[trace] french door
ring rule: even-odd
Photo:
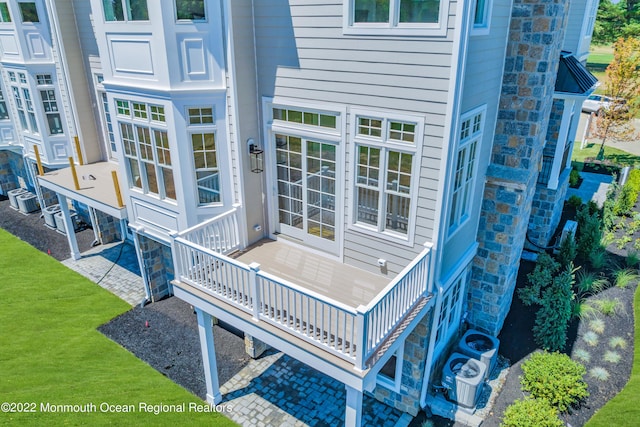
[[[296,136],[281,134],[275,134],[275,153],[276,165],[279,232],[302,241],[306,244],[334,253],[338,251],[336,225],[339,214],[336,209],[337,173],[337,145]]]

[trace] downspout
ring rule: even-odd
[[[431,378],[431,367],[433,363],[433,359],[437,329],[432,327],[429,343],[422,386],[420,398],[420,407],[425,409],[427,405],[428,386]],[[442,308],[442,304],[444,292],[443,287],[439,286],[438,291],[436,305],[434,316],[432,323],[438,319],[439,319]]]

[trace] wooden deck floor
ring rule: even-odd
[[[357,309],[358,305],[366,305],[391,282],[391,278],[379,275],[350,266],[287,242],[264,239],[232,257],[247,264],[258,262],[261,270],[280,277],[290,282]]]

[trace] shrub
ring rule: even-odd
[[[577,288],[578,292],[582,295],[590,295],[598,293],[605,289],[609,284],[608,280],[604,277],[595,275],[595,273],[584,270],[580,270],[577,274]]]
[[[550,255],[545,252],[541,252],[538,256],[537,262],[534,269],[527,277],[529,285],[518,290],[518,295],[524,305],[529,306],[533,304],[541,304],[541,293],[543,289],[550,285],[553,281],[554,274],[559,270],[560,264],[553,259]]]
[[[587,331],[589,332],[584,333],[583,337],[582,337],[586,344],[592,347],[595,347],[598,343],[599,339],[597,334],[596,333],[592,331]]]
[[[542,291],[540,307],[536,314],[535,324],[533,328],[534,341],[543,349],[553,351],[563,349],[566,343],[568,325],[572,315],[572,308],[571,303],[575,296],[573,292],[572,287],[574,281],[573,266],[571,262],[559,275],[554,278],[552,284]]]
[[[591,369],[590,368],[589,374],[591,377],[597,380],[602,381],[606,381],[608,380],[610,375],[608,371],[604,368],[600,367],[595,367]]]
[[[577,253],[577,245],[574,238],[573,234],[571,232],[561,241],[558,254],[557,259],[561,267],[566,267],[576,259]]]
[[[591,305],[583,298],[577,297],[571,301],[571,319],[583,319],[592,318],[596,317],[598,313],[596,309]]]
[[[558,418],[557,410],[547,401],[543,399],[538,399],[526,398],[521,400],[517,400],[507,408],[505,410],[501,425],[503,427],[563,427],[564,423]]]
[[[608,260],[608,256],[606,251],[603,247],[598,247],[589,254],[588,259],[590,264],[592,268],[597,270],[602,269],[606,265]]]
[[[630,284],[635,281],[637,281],[639,277],[637,273],[634,270],[626,268],[628,269],[623,269],[617,270],[613,273],[614,279],[615,277],[614,283],[616,287],[621,288],[625,288]]]
[[[591,359],[591,354],[587,350],[580,348],[579,348],[574,351],[574,357],[579,360],[583,362],[588,363]]]
[[[601,319],[594,319],[589,322],[589,329],[595,333],[599,334],[603,333],[605,328],[605,324],[603,320]]]
[[[570,173],[569,180],[569,185],[574,188],[577,187],[580,181],[580,176],[579,172],[575,169],[572,169]]]
[[[625,259],[625,262],[627,266],[633,268],[637,267],[640,262],[640,256],[636,250],[629,250]]]
[[[580,207],[583,203],[581,198],[580,197],[576,195],[573,195],[569,197],[568,201],[567,201],[569,205],[575,207],[576,209]]]
[[[618,313],[622,308],[618,299],[614,298],[606,298],[604,299],[594,300],[593,303],[596,308],[605,316],[612,316]]]
[[[530,359],[522,364],[523,375],[520,380],[524,390],[530,392],[535,399],[545,399],[559,410],[563,412],[573,405],[588,397],[587,385],[583,378],[586,372],[585,367],[565,354],[559,353],[539,352],[532,355]]]
[[[617,240],[616,245],[618,249],[623,249],[626,245],[626,244],[631,242],[632,241],[631,237],[625,235],[621,237]]]
[[[612,351],[606,351],[603,357],[603,360],[610,363],[615,364],[616,364],[621,360],[621,356],[618,352]]]
[[[619,215],[628,215],[638,199],[638,195],[640,191],[640,170],[634,169],[629,174],[627,181],[618,192],[617,192],[613,209],[614,214]]]
[[[603,237],[603,233],[601,221],[597,212],[591,212],[588,205],[584,205],[577,211],[578,229],[577,241],[578,253],[583,259],[589,259],[591,254],[601,249],[600,243]]]
[[[627,344],[626,340],[622,337],[618,336],[615,336],[610,338],[609,342],[609,346],[612,348],[619,348],[623,349],[626,348]]]

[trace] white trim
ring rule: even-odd
[[[563,103],[563,109],[560,126],[558,132],[558,139],[557,137],[553,161],[547,185],[547,189],[558,190],[559,178],[561,173],[565,168],[561,163],[565,149],[570,142],[568,141],[570,126],[572,123],[572,118],[579,119],[579,113],[575,114],[575,100],[565,100]]]
[[[351,108],[349,114],[350,124],[349,129],[350,135],[349,144],[351,152],[350,162],[351,170],[349,196],[350,204],[347,214],[348,221],[347,228],[352,231],[413,247],[415,235],[415,221],[417,214],[417,194],[420,184],[420,178],[424,137],[425,120],[424,116],[405,114],[390,111],[355,108]],[[411,189],[408,197],[411,202],[406,235],[389,230],[385,230],[381,224],[386,216],[386,211],[380,211],[384,208],[385,202],[378,206],[379,216],[377,227],[357,222],[356,210],[357,206],[357,192],[356,179],[358,160],[357,146],[364,146],[377,148],[381,150],[379,179],[386,183],[386,173],[387,169],[386,160],[388,151],[393,151],[412,154]],[[415,123],[414,143],[390,140],[388,136],[389,132],[389,122]],[[358,117],[374,118],[382,120],[381,137],[375,137],[357,134]],[[379,198],[384,199],[385,190],[381,185]]]
[[[404,354],[405,340],[403,340],[401,344],[394,353],[396,359],[395,374],[395,378],[390,378],[383,374],[382,374],[379,369],[376,378],[376,384],[388,389],[398,394],[400,391],[402,380],[402,372],[404,361]],[[380,369],[384,366],[383,364]]]
[[[327,252],[331,256],[336,256],[342,260],[344,250],[345,168],[346,136],[345,131],[346,109],[343,105],[322,103],[304,103],[297,100],[291,100],[284,98],[263,97],[262,104],[263,124],[264,128],[262,145],[264,152],[267,210],[267,217],[270,238],[277,239],[280,228],[278,217],[278,200],[277,175],[274,148],[276,133],[281,133],[291,136],[314,140],[315,142],[328,143],[336,146],[336,174],[335,179],[336,189],[335,198],[334,241],[329,241],[318,237],[310,241],[306,239],[300,240],[300,236],[285,234],[298,241],[305,246]],[[306,111],[316,111],[336,115],[336,129],[294,123],[278,120],[275,124],[273,118],[273,107],[278,108],[299,108]]]
[[[357,35],[380,36],[386,37],[393,36],[414,36],[423,37],[446,36],[448,28],[448,21],[450,5],[450,0],[440,0],[440,5],[438,19],[438,23],[399,23],[399,5],[401,0],[390,0],[389,11],[390,15],[389,22],[377,23],[354,23],[353,10],[354,0],[343,0],[343,35]]]

